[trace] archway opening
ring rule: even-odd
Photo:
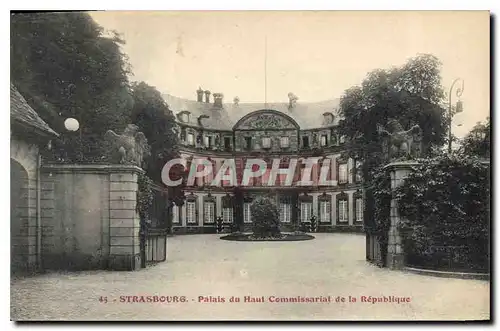
[[[11,215],[11,273],[16,274],[27,270],[29,250],[28,236],[29,214],[29,180],[27,171],[22,165],[11,158],[10,163],[11,183],[10,187]]]

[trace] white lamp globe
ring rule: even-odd
[[[77,131],[79,128],[79,123],[76,119],[72,118],[67,118],[64,122],[64,124],[65,128],[69,131]]]

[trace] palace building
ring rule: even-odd
[[[249,230],[251,225],[250,204],[255,197],[265,194],[274,197],[279,208],[282,230],[291,231],[302,222],[309,222],[314,215],[320,232],[347,231],[363,231],[363,198],[361,181],[360,160],[346,159],[342,157],[344,138],[337,132],[339,99],[312,103],[301,103],[293,93],[288,93],[288,101],[280,103],[242,103],[237,96],[229,103],[223,103],[223,94],[200,89],[196,91],[197,101],[184,99],[164,94],[165,100],[177,118],[181,157],[189,161],[202,158],[212,162],[214,175],[196,179],[195,185],[185,187],[186,199],[183,206],[173,206],[172,227],[174,233],[214,233],[216,218],[221,217],[227,226],[232,224],[242,231]],[[305,164],[300,162],[313,157],[320,159],[311,171],[311,185],[306,186],[290,185],[280,185],[280,180],[270,186],[261,178],[253,178],[250,185],[241,186],[224,183],[217,186],[209,185],[225,159],[235,159],[236,176],[241,179],[247,159],[264,159],[271,168],[273,159],[280,158],[279,168],[288,168],[291,159],[299,159],[293,184],[299,179]],[[330,185],[323,185],[319,179],[321,166],[326,159],[331,163],[327,175]]]

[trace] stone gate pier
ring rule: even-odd
[[[404,181],[413,170],[413,167],[419,164],[413,161],[403,161],[401,162],[392,162],[384,167],[390,172],[392,197],[390,205],[390,226],[388,234],[387,257],[386,266],[391,269],[402,269],[405,265],[405,261],[401,235],[398,226],[401,219],[398,208],[397,201],[395,198],[395,190],[402,185]]]
[[[42,269],[84,270],[89,269],[138,270],[141,264],[139,236],[140,219],[136,211],[136,203],[138,187],[137,181],[138,175],[144,171],[137,166],[127,165],[43,165],[41,169],[41,198],[40,202],[41,228],[41,257]]]

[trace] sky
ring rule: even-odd
[[[122,49],[128,56],[134,75],[133,80],[146,82],[164,93],[195,100],[197,87],[224,94],[224,102],[231,102],[236,95],[243,102],[288,102],[287,93],[292,92],[299,97],[298,102],[311,102],[339,98],[348,87],[360,84],[368,72],[374,69],[401,65],[419,53],[432,53],[442,61],[442,83],[446,91],[457,77],[464,80],[464,90],[461,97],[465,111],[454,117],[453,133],[460,137],[464,135],[479,121],[484,121],[490,112],[490,24],[488,11],[356,11],[266,11],[240,12],[192,11],[188,12],[162,11],[104,11],[90,13],[94,20],[107,30],[117,30],[126,42]],[[457,100],[453,92],[452,104]]]

